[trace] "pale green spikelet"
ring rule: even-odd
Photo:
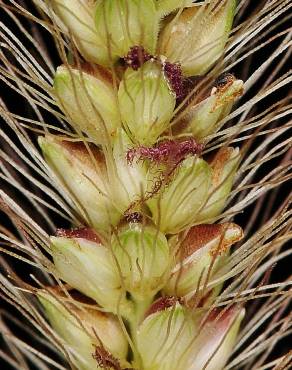
[[[170,277],[164,288],[164,292],[170,296],[184,296],[195,290],[199,281],[207,275],[209,266],[213,262],[212,274],[216,272],[220,266],[224,264],[226,257],[229,253],[230,246],[241,239],[244,234],[238,225],[230,223],[222,224],[207,224],[195,226],[190,229],[182,241],[178,235],[176,243],[176,264],[172,270]]]
[[[93,347],[104,347],[106,351],[109,351],[121,359],[126,364],[126,357],[128,349],[128,344],[118,321],[114,316],[105,314],[93,308],[86,308],[82,307],[82,302],[78,302],[77,300],[73,300],[65,307],[63,302],[65,297],[52,291],[50,295],[49,292],[38,291],[38,297],[45,311],[45,313],[51,324],[59,335],[63,338],[65,345],[69,348],[73,363],[80,369],[96,368],[96,361],[92,355]],[[58,299],[55,298],[57,295]]]
[[[95,13],[95,22],[96,30],[100,41],[107,53],[108,64],[117,61],[118,58],[126,55],[132,45],[142,45],[151,53],[155,52],[160,19],[156,7],[156,0],[103,0],[97,2]]]
[[[235,9],[236,0],[227,0],[222,2],[216,1],[206,2],[199,7],[192,7],[184,10],[164,27],[159,39],[159,50],[160,54],[164,55],[172,62],[177,62],[181,63],[184,73],[189,76],[199,75],[205,73],[218,59],[222,54],[232,26]],[[186,43],[187,47],[183,47]]]
[[[223,75],[222,81],[218,81],[212,89],[209,97],[200,102],[195,102],[193,106],[189,110],[183,120],[187,122],[187,130],[193,134],[196,139],[201,140],[217,131],[218,129],[218,123],[230,113],[234,102],[242,93],[244,83],[240,80],[236,80],[233,75]]]
[[[119,87],[118,96],[122,122],[130,136],[135,142],[150,145],[154,144],[159,136],[168,128],[170,121],[172,117],[175,105],[175,96],[168,86],[167,82],[162,70],[160,63],[148,61],[137,71],[129,69],[125,72],[123,79]]]
[[[77,132],[81,130],[98,143],[102,143],[110,137],[114,135],[116,131],[120,126],[120,116],[111,75],[108,70],[103,69],[99,66],[91,68],[85,65],[82,71],[77,68],[69,68],[66,66],[61,66],[57,69],[54,81],[54,89],[55,95],[60,107],[69,118],[73,127],[76,127]]]
[[[216,322],[216,315],[219,312],[211,312],[210,316],[204,321],[202,330],[198,330],[202,316],[199,312],[194,314],[173,299],[162,298],[161,302],[154,303],[154,311],[149,314],[141,325],[138,335],[138,347],[141,353],[143,364],[143,369],[152,370],[156,369],[181,370],[185,369],[198,370],[205,368],[209,370],[218,369],[223,367],[229,352],[233,345],[238,331],[240,323],[244,316],[244,312],[234,309],[227,312]],[[221,341],[220,351],[211,359],[220,343]],[[173,347],[172,351],[168,350]]]

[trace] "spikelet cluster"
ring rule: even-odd
[[[251,76],[245,82],[225,68],[228,50],[234,53],[241,37],[232,39],[235,14],[243,8],[234,0],[189,1],[185,0],[53,0],[46,2],[39,0],[35,3],[55,38],[62,64],[48,65],[51,75],[44,73],[43,66],[27,61],[31,73],[41,80],[40,86],[31,87],[27,98],[42,127],[38,132],[37,142],[30,146],[34,159],[26,161],[37,172],[34,179],[28,175],[27,179],[46,193],[46,197],[35,197],[30,189],[19,188],[48,222],[38,202],[60,216],[64,223],[52,220],[50,233],[46,233],[38,223],[37,216],[26,215],[7,193],[1,191],[1,204],[22,235],[19,241],[3,229],[2,239],[20,251],[19,259],[43,270],[42,278],[33,275],[34,285],[24,282],[3,262],[10,276],[0,281],[11,304],[20,295],[18,308],[42,334],[48,336],[58,351],[59,355],[41,356],[42,366],[31,347],[32,361],[37,368],[136,370],[206,370],[235,369],[257,360],[269,345],[269,326],[263,337],[268,342],[256,351],[257,340],[253,343],[251,339],[256,322],[241,330],[247,300],[256,298],[258,291],[275,288],[271,298],[271,311],[263,305],[262,316],[263,323],[281,308],[284,313],[288,302],[287,284],[266,285],[273,263],[287,255],[280,250],[288,238],[290,212],[286,202],[251,239],[244,239],[244,231],[232,218],[266,191],[289,179],[287,162],[289,142],[284,139],[275,151],[265,153],[261,163],[256,149],[247,156],[250,134],[244,135],[268,124],[259,115],[244,122],[244,116],[256,101],[249,106],[237,104],[252,84]],[[251,181],[257,169],[275,153],[276,157],[285,154],[278,170],[262,179],[253,187]],[[42,108],[60,122],[58,128],[42,121]],[[22,129],[13,129],[24,143],[34,140],[23,133]],[[241,119],[224,127],[236,112],[242,113]],[[18,115],[3,115],[13,128]],[[279,321],[284,332],[288,321],[284,318]],[[286,130],[285,124],[282,131],[275,130],[275,139]],[[20,92],[27,89],[16,80]],[[43,185],[38,176],[43,177],[47,184]],[[9,332],[4,323],[3,332]],[[286,360],[285,355],[276,364]],[[17,256],[8,249],[7,254]],[[37,120],[29,123],[37,126]]]

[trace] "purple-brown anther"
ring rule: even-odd
[[[163,66],[164,73],[168,80],[171,88],[174,93],[176,94],[176,99],[180,99],[185,96],[184,81],[182,72],[180,64],[175,63],[165,62]]]
[[[93,357],[97,362],[97,366],[103,369],[108,369],[121,370],[121,367],[118,360],[110,353],[103,347],[99,346],[95,348],[95,354],[94,352]]]
[[[235,80],[235,78],[233,74],[226,72],[224,72],[216,79],[214,83],[214,87],[219,88],[217,89],[223,90],[227,89]]]
[[[193,156],[201,153],[203,149],[203,144],[198,143],[194,138],[190,138],[182,141],[176,140],[167,140],[157,144],[153,147],[139,146],[139,147],[128,150],[126,157],[128,163],[132,164],[134,159],[141,160],[148,160],[152,162],[160,164],[161,163],[171,165],[176,165],[183,161],[187,157],[191,155]]]
[[[153,58],[153,56],[148,53],[142,46],[133,46],[128,53],[124,58],[126,64],[134,70],[138,70],[145,62]]]
[[[84,227],[85,228],[65,229],[57,229],[56,234],[57,237],[74,238],[79,238],[84,239],[98,243],[102,243],[100,238],[94,230],[90,228]]]
[[[143,218],[142,214],[138,212],[133,212],[131,213],[127,213],[125,217],[127,222],[130,223],[141,223]]]

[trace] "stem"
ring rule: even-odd
[[[132,315],[127,317],[128,323],[129,321],[131,337],[136,348],[137,346],[137,333],[139,326],[139,325],[143,319],[153,300],[154,295],[147,295],[143,296],[143,295],[136,294],[131,296],[133,297],[134,308],[132,312]],[[133,352],[134,358],[134,365],[139,367],[137,368],[141,368],[141,360],[139,352],[136,349],[134,353]]]

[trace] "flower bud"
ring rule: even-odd
[[[54,90],[58,104],[65,114],[69,118],[77,132],[80,130],[84,132],[97,143],[103,143],[107,136],[112,136],[120,125],[120,117],[117,105],[117,97],[113,87],[111,74],[106,70],[98,66],[92,67],[84,65],[82,70],[65,66],[61,66],[57,70],[54,81]]]
[[[187,130],[191,132],[196,139],[202,139],[218,130],[219,128],[217,123],[227,116],[230,112],[235,99],[240,96],[243,90],[243,81],[237,80],[231,75],[226,75],[226,83],[218,86],[214,86],[209,97],[189,109],[185,118],[183,119],[187,122],[188,126]]]
[[[197,290],[199,279],[203,285],[206,279],[211,263],[214,261],[211,272],[211,277],[223,263],[228,253],[228,250],[231,245],[241,239],[243,235],[242,229],[234,223],[225,223],[223,224],[210,224],[194,226],[190,229],[185,237],[178,246],[178,250],[176,256],[176,265],[173,269],[170,277],[165,285],[164,290],[167,295],[180,296],[184,296],[189,293]]]
[[[123,123],[128,134],[137,142],[149,145],[153,144],[161,133],[166,130],[172,117],[176,101],[175,94],[171,91],[165,78],[160,64],[152,61],[147,61],[140,69],[136,71],[129,68],[125,73],[124,77],[120,85],[118,93],[119,104]]]
[[[196,218],[197,214],[207,198],[211,181],[211,172],[208,164],[203,160],[197,157],[191,157],[184,160],[174,172],[173,177],[169,179],[169,183],[156,195],[147,202],[152,214],[153,219],[163,233],[176,233],[184,229],[192,224]]]
[[[78,49],[85,59],[85,60],[103,65],[107,65],[107,49],[101,41],[97,31],[96,30],[94,21],[94,17],[96,6],[96,1],[90,0],[51,0],[51,4],[53,9],[60,18],[63,23],[61,27],[72,35],[74,41]]]
[[[51,237],[51,251],[53,258],[55,267],[61,279],[87,296],[95,300],[100,305],[111,312],[117,312],[118,308],[123,310],[124,298],[124,293],[121,287],[121,282],[120,277],[116,270],[115,263],[110,249],[102,245],[98,236],[92,240],[91,236],[88,240],[88,236],[72,234],[67,237],[68,233],[64,233],[65,237],[61,236],[57,237]]]
[[[45,291],[39,291],[38,297],[44,309],[51,326],[64,341],[63,345],[68,352],[71,360],[78,369],[86,370],[97,368],[97,363],[93,356],[95,348],[101,346],[123,362],[125,361],[127,355],[128,349],[127,341],[124,336],[118,320],[113,316],[102,313],[94,306],[89,309],[87,304],[85,309],[80,302],[71,299],[65,306],[62,302],[63,297],[54,292],[51,294]]]
[[[116,235],[113,235],[112,246],[113,253],[116,259],[118,267],[124,280],[125,289],[131,293],[134,297],[143,298],[152,298],[162,286],[165,282],[170,262],[170,256],[168,244],[165,236],[154,227],[145,225],[138,223],[131,223],[127,226],[123,227]]]
[[[175,17],[168,23],[160,34],[159,43],[159,54],[167,57],[170,62],[176,63],[180,63],[184,74],[188,76],[199,75],[206,73],[210,68],[223,53],[225,45],[227,41],[232,24],[234,15],[236,0],[227,0],[219,4],[212,2],[209,4],[204,4],[200,6],[196,6],[186,9],[179,15]]]
[[[39,144],[48,163],[56,173],[63,183],[74,201],[79,212],[89,225],[104,233],[108,232],[113,225],[117,224],[121,214],[115,207],[107,195],[107,183],[105,161],[101,152],[95,147],[90,146],[91,155],[83,143],[74,143],[60,139],[51,135],[39,138]]]
[[[138,329],[137,338],[137,346],[141,357],[143,370],[161,369],[174,370],[186,370],[186,365],[190,351],[188,347],[191,343],[196,333],[196,329],[198,325],[198,320],[193,317],[189,311],[174,299],[170,297],[166,297],[161,299],[150,308],[150,313],[142,323]],[[186,350],[186,356],[183,355]]]
[[[209,190],[208,199],[195,221],[203,223],[208,222],[219,215],[224,208],[227,199],[230,193],[233,183],[237,168],[239,164],[240,158],[240,153],[238,148],[226,147],[222,147],[219,151],[210,165],[212,170],[212,184]]]
[[[158,308],[156,312],[150,309],[150,313],[140,326],[138,330],[137,339],[137,346],[141,357],[144,370],[160,369],[175,370],[221,370],[224,366],[233,348],[240,324],[244,315],[244,311],[234,308],[229,309],[225,313],[215,310],[205,319],[202,313],[195,313],[176,302],[170,297],[166,297],[155,303],[154,308]]]
[[[98,0],[95,14],[95,22],[96,28],[99,38],[99,43],[103,45],[103,49],[107,50],[107,56],[108,64],[115,62],[118,58],[123,57],[127,54],[131,47],[137,45],[143,46],[148,52],[153,53],[155,52],[159,27],[159,16],[156,10],[156,0]]]

